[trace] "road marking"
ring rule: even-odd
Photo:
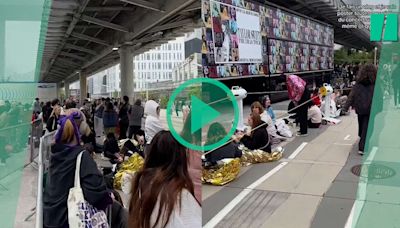
[[[351,228],[355,227],[356,223],[357,223],[365,203],[366,198],[367,178],[364,178],[360,177],[361,181],[359,185],[358,192],[359,199],[356,199],[353,205],[350,213],[344,228]],[[378,149],[377,147],[373,147],[370,154],[369,155],[365,161],[364,164],[369,163],[371,163]]]
[[[346,143],[348,144],[344,143],[334,143],[334,145],[347,146],[352,146],[353,144]]]
[[[288,158],[289,159],[294,159],[305,147],[308,143],[307,142],[303,142]]]
[[[287,162],[282,162],[277,166],[273,169],[244,189],[231,201],[220,211],[206,224],[202,227],[205,228],[212,228],[216,226],[226,215],[242,201],[252,190],[265,181],[280,170],[281,169],[289,163]]]
[[[348,135],[343,139],[347,141],[350,140],[351,135]]]

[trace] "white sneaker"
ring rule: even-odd
[[[364,155],[364,152],[362,151],[358,151],[358,154],[363,155]]]
[[[296,135],[300,137],[304,137],[308,136],[307,132],[306,134],[297,133]]]

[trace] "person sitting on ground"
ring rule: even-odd
[[[128,227],[137,228],[155,227],[174,228],[201,227],[201,208],[199,202],[195,199],[193,183],[188,172],[188,160],[186,148],[179,143],[172,135],[169,131],[162,130],[153,136],[144,164],[143,169],[137,172],[134,178],[131,189],[132,194],[129,207],[129,223]]]
[[[314,106],[315,104],[318,107],[322,106],[321,105],[321,100],[319,94],[319,89],[317,88],[315,88],[312,93],[311,96]]]
[[[231,142],[213,151],[205,156],[206,157],[206,161],[212,163],[210,164],[214,164],[223,159],[228,158],[237,158],[242,156],[242,152],[238,149],[238,145],[232,142]],[[214,123],[212,124],[211,124],[207,133],[207,140],[206,145],[211,145],[217,143],[227,135],[227,133],[224,127],[219,123]]]
[[[148,144],[150,144],[152,139],[154,136],[156,134],[162,130],[164,129],[164,128],[159,118],[160,116],[160,108],[158,103],[153,100],[150,100],[146,102],[144,111],[147,116],[146,115],[145,126],[145,135],[147,143]]]
[[[50,162],[43,199],[43,227],[68,227],[68,211],[67,202],[70,189],[74,186],[75,170],[77,157],[83,151],[80,170],[80,179],[81,187],[83,191],[84,199],[98,210],[105,210],[112,202],[112,198],[110,193],[107,189],[102,175],[99,171],[95,162],[91,156],[80,144],[80,137],[88,131],[84,128],[83,114],[78,111],[69,113],[60,120],[60,127],[55,136],[55,144],[51,147]]]
[[[267,112],[267,113],[271,118],[274,124],[276,119],[274,111],[271,105],[271,101],[269,96],[268,95],[264,97],[263,101],[264,107]]]
[[[322,114],[320,109],[317,105],[313,104],[309,104],[308,117],[308,127],[311,128],[319,128],[321,124],[322,120]]]
[[[259,125],[265,125],[265,122],[261,120],[261,116],[256,112],[254,112],[249,116],[248,121],[249,127],[250,125],[252,129],[250,133],[245,135],[244,133],[238,133],[237,132],[235,141],[238,142],[240,141],[246,147],[251,150],[255,150],[259,149],[270,153],[271,151],[271,142],[270,144],[268,133],[265,127]]]
[[[267,125],[265,126],[268,132],[269,137],[272,144],[275,145],[279,144],[280,142],[284,140],[284,138],[278,135],[277,130],[271,118],[268,114],[269,113],[265,112],[260,102],[256,101],[251,105],[251,112],[254,113],[254,112],[260,115],[262,121],[266,123]]]
[[[110,159],[110,162],[113,164],[117,163],[118,164],[122,163],[123,161],[123,159],[119,152],[120,152],[119,145],[118,147],[118,142],[114,134],[112,133],[108,133],[106,139],[104,143],[104,156]]]

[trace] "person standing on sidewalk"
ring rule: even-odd
[[[119,122],[120,132],[119,140],[124,139],[127,137],[127,133],[129,125],[128,111],[130,107],[129,100],[130,99],[126,96],[124,96],[123,99],[123,101],[119,109],[119,115],[118,113],[119,118]]]
[[[397,64],[397,65],[393,71],[392,76],[392,81],[394,96],[394,103],[396,108],[400,108],[400,73],[400,64]]]
[[[96,135],[96,137],[101,137],[103,134],[103,121],[104,103],[104,98],[97,100],[94,115],[94,127]]]
[[[359,154],[363,155],[364,153],[365,146],[370,116],[375,83],[377,72],[376,67],[372,64],[368,64],[363,67],[359,72],[356,82],[350,93],[347,101],[343,108],[344,111],[347,112],[350,106],[354,108],[358,116],[359,134],[360,139],[359,144]],[[376,102],[377,104],[383,102]]]
[[[142,105],[142,101],[139,99],[137,99],[134,104],[134,105],[131,106],[128,112],[129,122],[129,134],[128,136],[131,140],[132,136],[136,135],[139,130],[141,130],[142,124],[142,119],[144,115],[144,109]]]
[[[108,102],[105,110],[103,114],[104,133],[106,137],[109,133],[111,133],[115,134],[116,129],[118,122],[118,115],[114,108],[113,104],[110,102]]]
[[[286,77],[286,82],[288,90],[288,94],[290,99],[293,103],[295,105],[296,119],[300,126],[300,130],[297,134],[297,136],[307,136],[308,130],[308,125],[307,121],[308,115],[308,103],[311,102],[311,95],[307,88],[305,81],[299,77],[295,75],[290,75]]]

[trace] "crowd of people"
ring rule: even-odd
[[[248,119],[248,129],[244,132],[238,131],[234,137],[234,141],[208,153],[205,159],[208,165],[215,165],[220,161],[227,158],[240,158],[243,153],[238,149],[240,143],[251,150],[261,150],[265,152],[271,152],[271,148],[277,147],[281,141],[285,141],[287,137],[291,137],[289,128],[284,124],[293,123],[300,127],[296,136],[307,136],[310,128],[320,128],[323,123],[323,117],[336,117],[347,114],[350,106],[354,109],[358,116],[359,132],[359,154],[364,154],[368,125],[374,125],[374,118],[370,118],[371,112],[372,100],[375,90],[375,96],[377,100],[381,98],[382,91],[379,86],[375,86],[377,72],[377,68],[371,64],[360,66],[360,69],[354,67],[352,73],[357,72],[357,76],[354,77],[353,89],[348,96],[343,95],[339,89],[335,89],[333,93],[329,97],[322,96],[318,88],[309,91],[305,81],[295,75],[285,76],[288,85],[290,101],[288,109],[290,116],[288,119],[276,119],[269,97],[266,96],[260,101],[253,102],[251,106],[251,113]],[[226,130],[220,125],[216,123],[210,126],[207,142],[215,142],[223,138],[226,134]],[[331,99],[329,103],[328,113],[325,113],[325,105],[328,103],[326,99]],[[378,106],[384,102],[377,101]],[[377,106],[377,110],[382,109]],[[289,134],[285,134],[287,130]]]
[[[146,228],[151,227],[201,227],[201,152],[190,150],[179,143],[160,121],[160,103],[153,100],[146,101],[144,106],[140,98],[131,103],[129,98],[125,96],[120,99],[103,98],[90,101],[86,99],[79,108],[73,99],[63,100],[55,99],[45,103],[36,98],[33,104],[12,103],[0,100],[0,129],[9,129],[0,133],[0,147],[5,148],[20,133],[16,130],[6,128],[18,125],[24,117],[32,115],[32,121],[43,121],[43,135],[51,132],[55,134],[50,156],[50,165],[45,181],[43,205],[44,209],[44,227],[69,227],[69,213],[68,198],[70,189],[75,185],[75,174],[77,157],[81,154],[81,163],[79,177],[84,197],[88,204],[101,211],[107,211],[112,219],[108,221],[114,227]],[[292,115],[292,120],[277,118],[271,106],[271,99],[267,96],[252,103],[247,121],[248,128],[244,131],[237,131],[233,137],[233,141],[217,149],[203,158],[203,164],[216,164],[223,159],[242,157],[242,152],[239,148],[240,144],[251,150],[260,150],[269,153],[292,134],[286,125],[293,120],[299,127],[298,136],[306,136],[309,128],[320,128],[326,98],[321,96],[318,90],[309,91],[306,84],[299,79],[287,76],[286,81],[293,86],[297,86],[289,96],[291,100],[288,109]],[[379,97],[382,92],[379,86],[374,88],[378,69],[373,65],[366,65],[358,69],[354,67],[351,71],[357,73],[352,91],[348,97],[343,96],[336,90],[330,103],[333,111],[340,107],[345,114],[350,106],[354,108],[358,116],[359,132],[359,152],[364,154],[368,124],[374,124],[374,118],[370,118],[371,112],[372,96]],[[95,161],[96,155],[100,153],[117,167],[134,153],[138,153],[144,160],[143,168],[135,174],[132,184],[129,205],[124,205],[117,191],[105,179],[106,174],[102,173]],[[184,116],[184,125],[181,135],[188,141],[200,143],[202,134],[190,132],[191,123],[190,104],[180,105]],[[207,131],[206,145],[212,145],[226,136],[227,132],[222,123],[212,123]],[[130,146],[128,151],[123,152],[118,144],[119,140],[133,139],[139,144]],[[0,150],[0,164],[4,164],[9,155],[7,151]],[[179,115],[176,105],[172,109]]]
[[[90,102],[86,100],[78,110],[75,100],[69,99],[62,103],[57,99],[42,105],[38,98],[34,103],[34,119],[41,120],[45,123],[45,130],[43,134],[47,132],[55,132],[54,143],[51,148],[50,163],[45,183],[43,204],[44,220],[44,227],[69,227],[71,216],[69,212],[69,195],[70,189],[77,185],[74,182],[77,158],[81,153],[81,161],[79,177],[85,201],[91,206],[87,216],[100,216],[98,211],[107,212],[107,222],[113,227],[130,227],[134,228],[157,227],[201,227],[201,189],[200,185],[201,169],[200,153],[194,151],[190,151],[179,143],[161,123],[160,118],[160,106],[155,100],[148,100],[143,107],[141,100],[137,100],[131,105],[127,96],[120,101],[104,98]],[[136,173],[132,183],[129,205],[125,205],[118,193],[107,180],[107,174],[99,169],[95,161],[96,153],[102,153],[111,163],[116,164],[115,174],[121,163],[135,152],[144,158],[144,164],[142,169]],[[129,151],[123,152],[117,141],[133,137],[139,145],[130,145]],[[105,139],[103,145],[99,144],[99,139]],[[90,223],[88,218],[85,222]]]

